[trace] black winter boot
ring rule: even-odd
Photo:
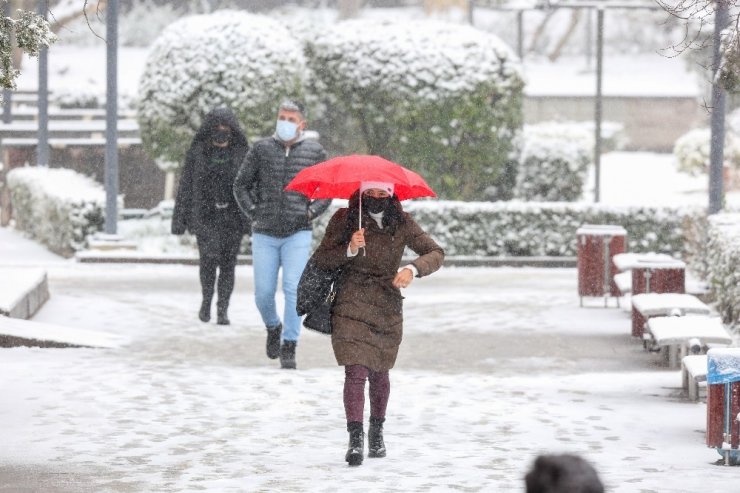
[[[286,369],[296,369],[296,363],[295,354],[297,342],[295,341],[283,341],[283,342],[280,348],[280,358],[281,368]]]
[[[362,464],[364,456],[364,437],[363,424],[360,422],[349,422],[347,425],[347,429],[349,433],[349,440],[348,449],[346,453],[345,459],[349,466],[357,466]]]
[[[203,322],[207,322],[210,320],[211,300],[209,299],[207,300],[203,299],[199,312],[199,319]]]
[[[278,324],[278,326],[274,327],[267,327],[266,353],[269,359],[274,359],[278,358],[280,351],[280,345],[282,330],[282,324]]]
[[[223,304],[219,302],[217,305],[217,325],[230,325],[230,321],[227,314],[228,310],[228,304]]]
[[[373,458],[381,458],[386,456],[386,449],[383,437],[383,424],[386,418],[380,418],[370,417],[370,423],[368,433],[368,457]]]

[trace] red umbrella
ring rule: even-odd
[[[284,189],[302,193],[311,199],[342,198],[348,198],[360,188],[361,181],[389,182],[394,184],[394,192],[400,201],[420,197],[437,197],[433,191],[420,175],[382,157],[371,155],[350,155],[336,157],[301,170]]]

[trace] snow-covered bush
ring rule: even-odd
[[[32,238],[47,246],[50,250],[65,256],[71,256],[75,251],[83,249],[87,244],[87,239],[89,235],[102,230],[106,197],[102,186],[92,179],[68,169],[41,167],[24,167],[11,170],[7,176],[7,183],[10,191],[16,228],[25,232]]]
[[[635,252],[659,252],[683,257],[687,228],[700,212],[694,208],[642,207],[620,207],[581,203],[491,202],[472,202],[420,200],[404,203],[404,207],[429,234],[444,247],[447,255],[456,256],[573,256],[577,255],[576,231],[582,224],[615,224],[623,226],[627,231],[627,250]],[[318,218],[314,238],[321,238],[332,211]],[[334,203],[331,210],[341,207],[343,203]]]
[[[203,116],[212,109],[223,106],[231,108],[236,114],[250,138],[272,134],[277,107],[281,99],[287,96],[301,97],[305,64],[300,43],[283,24],[264,16],[249,14],[242,11],[219,11],[212,14],[186,17],[167,27],[151,48],[140,82],[137,110],[143,144],[152,158],[181,163],[193,136],[201,124]]]
[[[546,122],[534,125],[525,125],[520,135],[520,149],[517,182],[515,194],[518,199],[534,201],[575,201],[581,197],[588,170],[593,154],[593,134],[582,126],[577,124]]]
[[[441,198],[482,199],[487,188],[496,187],[498,199],[509,196],[515,180],[515,166],[511,159],[512,139],[522,120],[521,98],[523,83],[518,61],[510,48],[493,35],[468,26],[430,21],[415,21],[410,29],[407,23],[352,20],[339,23],[307,42],[306,50],[311,76],[310,81],[311,93],[323,99],[321,114],[325,127],[321,135],[341,152],[364,152],[383,155],[421,173]]]
[[[678,169],[683,172],[694,175],[707,174],[710,162],[711,132],[708,128],[698,128],[687,132],[676,140],[673,151],[678,163]],[[733,132],[729,125],[725,134],[724,155],[724,165],[731,168],[740,166],[740,134]]]
[[[710,216],[707,235],[708,239],[707,247],[708,267],[707,278],[716,302],[716,307],[725,323],[740,325],[740,213],[724,213]]]

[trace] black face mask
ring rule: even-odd
[[[390,202],[390,197],[382,198],[378,198],[366,196],[367,197],[363,197],[363,201],[364,205],[369,212],[376,214],[382,212],[386,210]]]
[[[217,130],[212,133],[212,141],[214,144],[221,145],[228,144],[232,133],[228,130]]]

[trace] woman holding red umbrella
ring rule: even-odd
[[[339,209],[330,220],[324,237],[314,256],[318,267],[325,269],[342,268],[340,287],[332,312],[332,344],[337,363],[345,367],[344,402],[350,444],[344,459],[351,465],[359,465],[363,461],[364,437],[363,418],[365,381],[369,380],[370,420],[368,432],[368,457],[385,457],[386,451],[382,434],[390,388],[389,371],[394,365],[402,337],[403,325],[401,289],[409,286],[414,278],[429,275],[441,267],[444,257],[443,249],[403,210],[391,182],[370,182],[364,181],[349,200],[348,208]],[[419,256],[407,265],[401,266],[402,256],[407,247]]]

